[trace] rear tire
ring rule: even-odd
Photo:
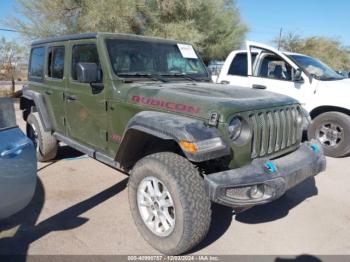
[[[206,235],[210,226],[211,216],[211,203],[205,192],[203,180],[196,168],[186,159],[174,153],[156,153],[145,157],[136,163],[135,167],[132,169],[128,187],[129,193],[129,201],[132,215],[139,231],[146,241],[152,246],[164,254],[171,255],[176,255],[181,254],[189,250],[199,243]],[[157,187],[161,189],[159,195],[163,195],[164,191],[169,192],[169,198],[173,206],[166,210],[172,217],[164,222],[172,220],[173,224],[169,223],[170,230],[164,232],[152,230],[152,222],[161,228],[166,228],[161,219],[156,221],[157,213],[154,209],[159,205],[155,202],[161,203],[157,197],[151,198],[143,196],[146,191],[143,191],[140,198],[140,189],[145,188],[148,192],[152,192],[148,186],[154,187],[156,183],[151,181],[156,181]],[[147,220],[143,212],[148,212],[151,219]],[[143,204],[146,199],[151,199],[144,209]],[[143,187],[145,181],[150,184]],[[159,204],[161,210],[164,210],[161,204]],[[163,213],[158,213],[160,218]]]
[[[308,131],[308,139],[317,139],[323,147],[325,155],[332,157],[340,157],[347,156],[350,152],[350,116],[343,113],[337,112],[328,112],[321,114],[314,119]]]
[[[36,148],[37,152],[37,157],[38,161],[42,162],[46,162],[51,160],[55,158],[57,154],[58,146],[58,142],[54,136],[49,132],[45,131],[41,122],[39,114],[37,112],[33,112],[28,115],[27,121],[27,135],[33,142]]]

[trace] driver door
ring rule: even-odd
[[[66,126],[66,136],[92,148],[102,151],[107,151],[107,118],[105,94],[105,90],[104,88],[95,93],[90,84],[79,82],[77,76],[77,69],[78,63],[93,63],[100,67],[100,61],[98,49],[96,44],[96,40],[78,40],[76,41],[71,41],[69,51],[70,63],[68,72],[68,84],[65,91],[65,104]],[[98,80],[98,82],[103,82],[102,70]]]
[[[262,89],[293,97],[302,104],[305,104],[309,96],[313,94],[308,77],[302,71],[301,79],[297,80],[293,80],[293,76],[299,67],[290,59],[284,54],[275,49],[265,45],[252,42],[247,42],[248,58],[248,75],[251,88]],[[251,56],[256,53],[258,54],[255,60]]]

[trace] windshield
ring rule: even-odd
[[[320,61],[314,58],[308,56],[298,55],[289,55],[289,57],[295,61],[299,66],[316,79],[324,81],[334,80],[338,80],[345,79],[337,73],[332,69]]]
[[[202,61],[197,55],[191,45],[165,43],[137,40],[111,39],[107,39],[106,42],[111,63],[114,73],[119,76],[125,78],[125,77],[140,78],[148,77],[148,79],[159,79],[159,77],[172,77],[190,80],[208,79],[208,74]]]

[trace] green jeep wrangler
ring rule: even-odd
[[[231,207],[238,212],[254,206],[270,202],[280,197],[289,189],[324,170],[326,163],[322,148],[315,142],[302,142],[302,131],[308,117],[298,102],[289,97],[264,91],[210,83],[209,74],[201,59],[191,45],[183,42],[131,35],[104,33],[90,33],[52,38],[32,43],[28,78],[30,83],[24,89],[20,104],[24,119],[27,123],[27,134],[37,147],[37,156],[40,161],[48,161],[55,158],[60,141],[95,159],[130,175],[128,187],[131,212],[136,225],[143,236],[153,247],[165,254],[180,254],[191,249],[207,235],[211,219],[211,201]]]

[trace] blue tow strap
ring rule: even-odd
[[[311,144],[310,146],[312,150],[316,153],[320,152],[319,151],[319,148],[317,144]]]
[[[64,160],[72,161],[75,160],[84,159],[89,157],[87,155],[83,155],[83,156],[76,157],[64,158]]]
[[[276,166],[273,162],[269,161],[267,162],[265,162],[264,167],[269,173],[273,173],[277,171],[277,167]]]

